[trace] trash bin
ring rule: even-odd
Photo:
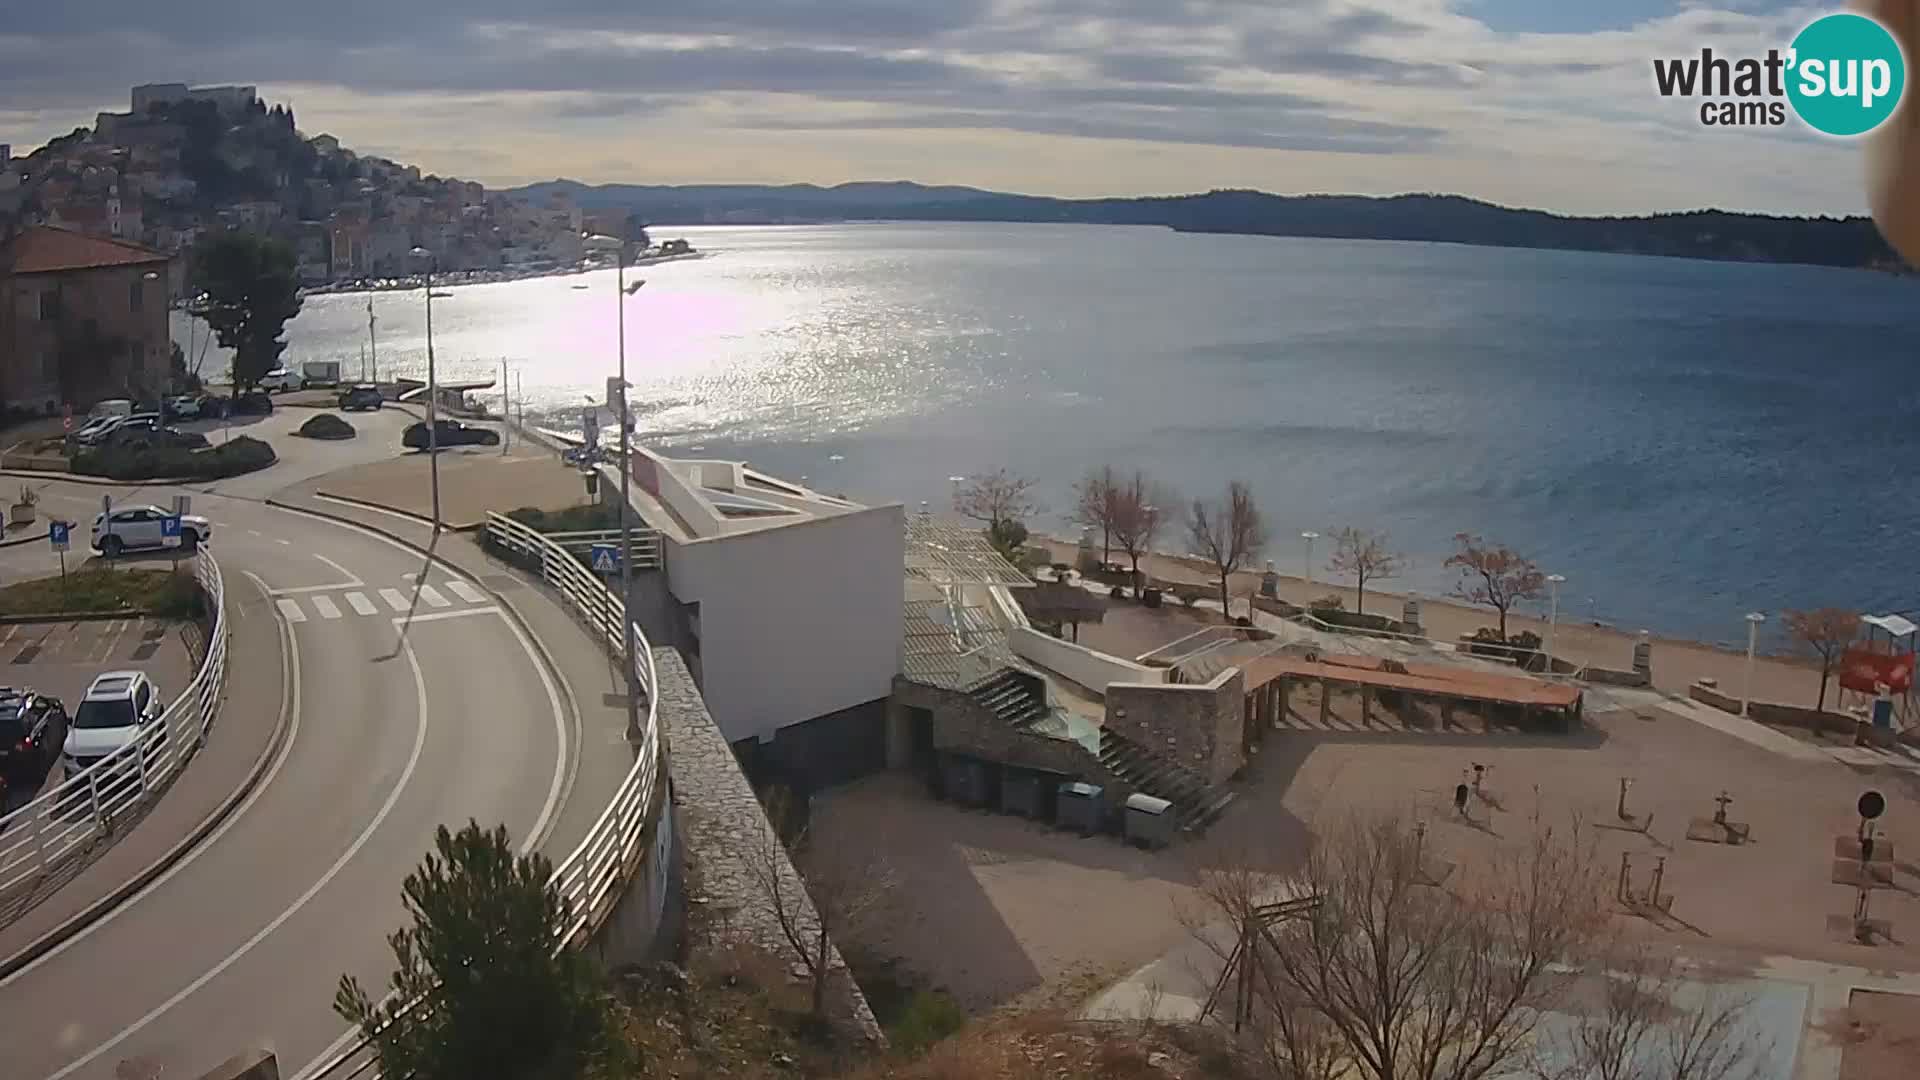
[[[969,806],[981,806],[988,802],[986,767],[982,762],[966,757],[952,756],[944,760],[942,770],[945,790],[949,799],[954,802]]]
[[[1016,770],[1008,770],[1003,778],[1001,788],[1001,807],[1002,812],[1034,819],[1043,817],[1041,786],[1040,776]]]
[[[1061,827],[1076,830],[1086,835],[1099,831],[1102,815],[1102,787],[1081,782],[1062,783],[1057,790],[1056,823]]]
[[[1165,846],[1173,840],[1174,822],[1170,802],[1144,793],[1135,793],[1126,800],[1124,824],[1126,840],[1143,847],[1154,848]]]

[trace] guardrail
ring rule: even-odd
[[[98,850],[97,840],[110,836],[160,794],[204,742],[225,686],[228,633],[222,574],[211,551],[201,547],[195,560],[195,573],[214,619],[204,658],[191,682],[154,722],[143,725],[125,745],[0,819],[0,897],[16,898]]]
[[[636,761],[584,838],[554,869],[552,878],[568,905],[571,920],[556,943],[557,950],[581,946],[610,914],[646,854],[646,839],[660,807],[658,781],[663,751],[657,720],[655,670],[648,641],[638,625],[633,625],[635,677],[646,699]],[[616,655],[626,647],[622,630],[623,604],[574,555],[548,537],[504,515],[488,512],[484,533],[489,546],[498,548],[561,595],[590,630]],[[301,1076],[307,1080],[347,1080],[371,1074],[376,1065],[369,1041],[356,1032],[354,1044]]]
[[[620,529],[543,533],[548,540],[570,553],[577,555],[588,554],[595,544],[613,543],[617,546],[620,540]],[[639,570],[658,569],[663,566],[662,541],[658,531],[650,529],[633,529],[630,541],[634,567]]]

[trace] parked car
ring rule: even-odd
[[[383,397],[378,387],[370,382],[356,385],[341,393],[339,397],[338,406],[342,411],[351,411],[361,409],[370,409],[377,410],[383,407]]]
[[[256,386],[259,390],[270,393],[299,390],[304,386],[300,375],[286,368],[275,368],[260,379]]]
[[[146,505],[116,508],[108,519],[107,515],[95,514],[91,532],[91,546],[108,556],[114,556],[125,550],[163,547],[162,522],[171,514],[159,506]],[[181,547],[188,550],[211,539],[211,523],[200,515],[181,515]]]
[[[163,412],[166,416],[176,419],[197,419],[201,414],[201,398],[197,395],[176,395],[165,399]]]
[[[118,417],[124,417],[136,411],[134,404],[130,399],[117,398],[99,400],[92,406],[88,414],[89,419],[96,419]]]
[[[165,708],[160,691],[143,672],[125,670],[103,673],[94,679],[73,714],[62,750],[63,767],[69,777],[129,744],[145,726],[158,720]]]
[[[158,447],[192,449],[201,449],[209,446],[209,440],[202,434],[183,431],[177,428],[162,425],[155,419],[146,421],[124,423],[110,431],[102,441],[103,445],[121,447]]]
[[[158,423],[159,416],[157,412],[141,412],[124,415],[107,417],[89,423],[73,436],[75,442],[84,446],[102,445],[112,440],[121,429],[131,425],[136,427]]]
[[[489,428],[470,426],[454,420],[436,420],[433,441],[436,447],[471,445],[499,445],[500,433]],[[403,433],[403,446],[410,449],[423,450],[429,448],[429,435],[427,425],[423,422],[409,425]]]
[[[38,787],[59,758],[69,729],[69,719],[62,703],[56,698],[24,689],[0,687],[0,784],[29,789]]]

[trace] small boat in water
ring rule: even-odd
[[[590,288],[590,286],[586,284],[575,284],[570,287],[575,290],[585,290]]]

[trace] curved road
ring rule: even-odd
[[[195,493],[193,510],[210,518],[231,602],[266,603],[247,579],[271,592],[289,675],[284,702],[291,734],[253,795],[206,843],[111,915],[0,984],[0,1009],[8,1035],[0,1041],[0,1077],[194,1079],[234,1054],[258,1045],[276,1051],[283,1075],[292,1075],[327,1049],[345,1029],[328,1007],[339,975],[351,972],[379,996],[391,965],[384,935],[402,924],[401,880],[431,846],[433,829],[443,823],[505,823],[517,843],[538,844],[565,794],[580,743],[559,687],[524,636],[473,582],[436,566],[425,572],[419,554],[369,532],[235,498]],[[46,512],[90,519],[103,489],[55,483],[42,495]],[[166,504],[173,491],[147,488],[127,497]]]

